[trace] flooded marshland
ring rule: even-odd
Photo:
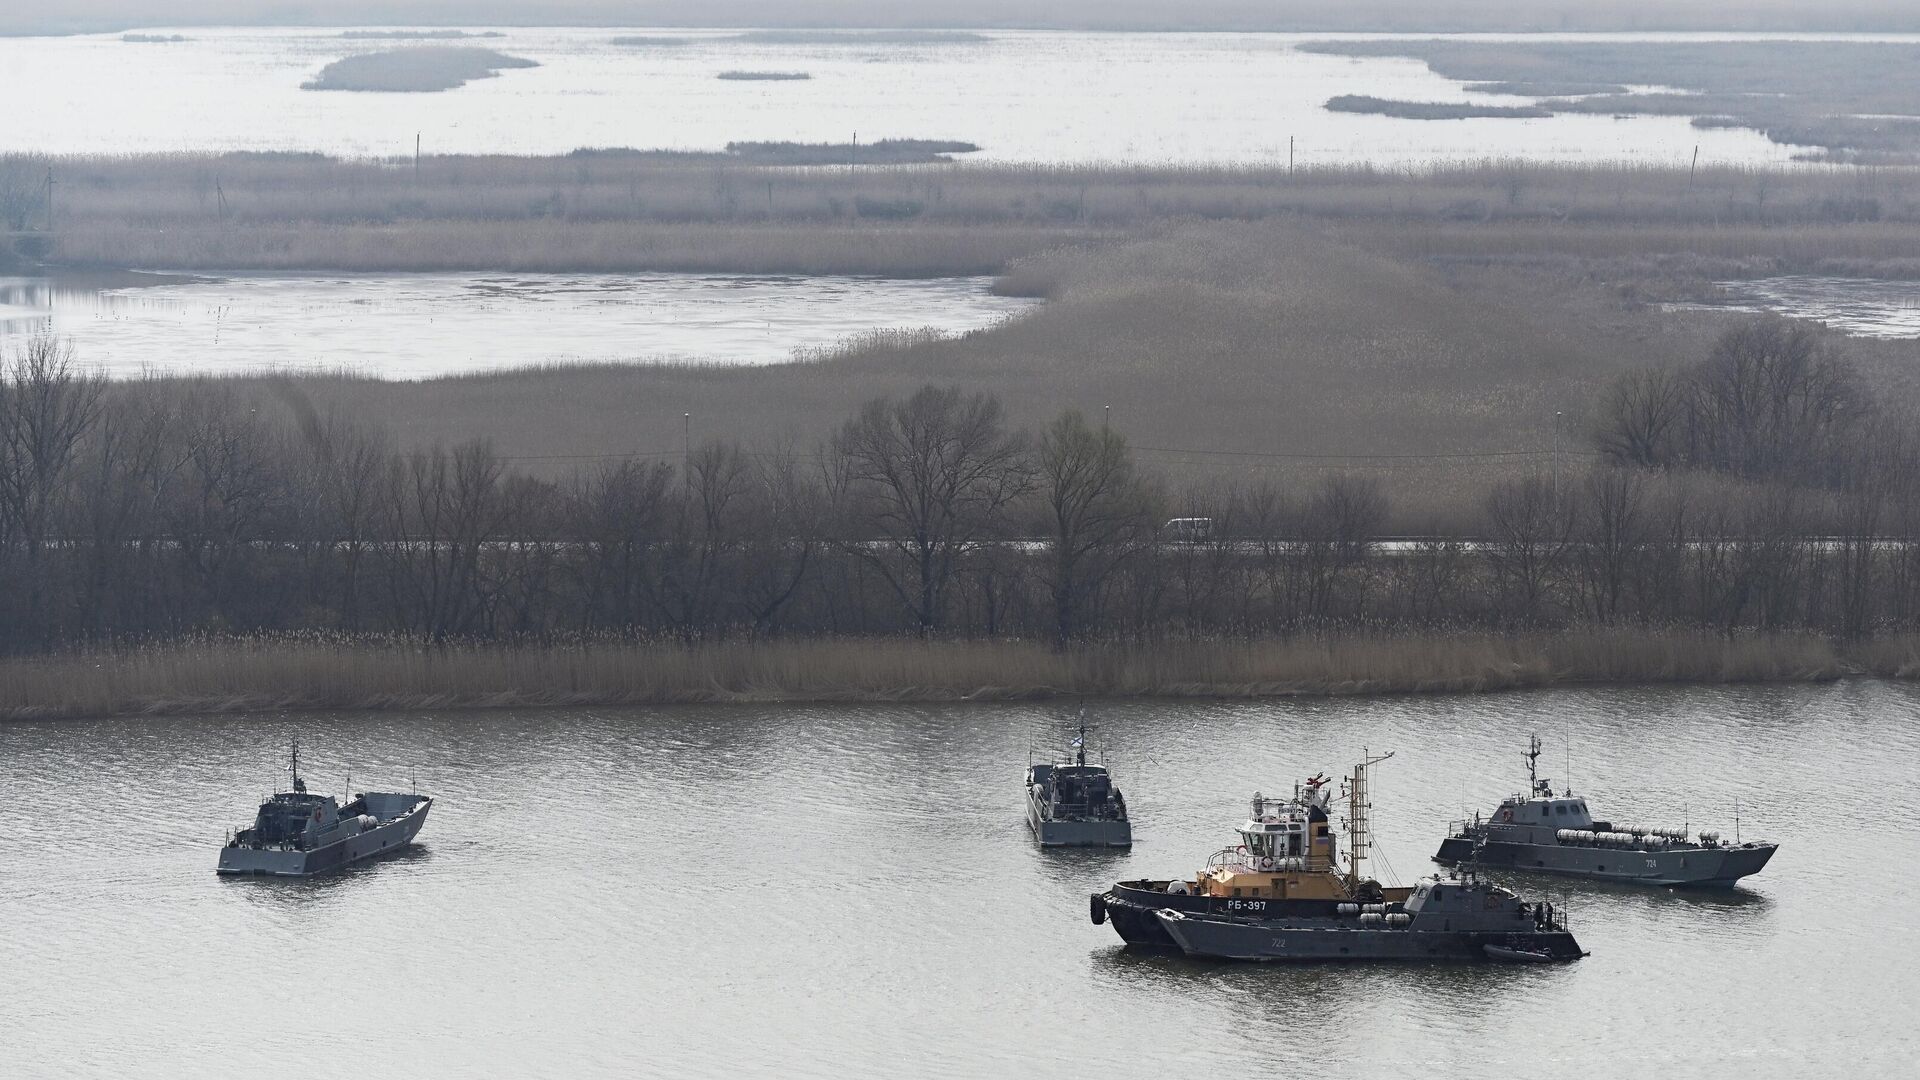
[[[1896,339],[1920,338],[1920,281],[1798,275],[1716,283],[1729,299],[1721,304],[1688,306],[1750,312],[1765,312],[1820,322],[1839,332],[1856,337]]]
[[[1754,130],[1692,127],[1689,116],[1561,115],[1433,121],[1327,111],[1327,101],[1347,94],[1423,102],[1516,106],[1533,99],[1472,90],[1408,57],[1347,57],[1303,51],[1302,45],[1348,34],[992,32],[929,41],[742,34],[736,31],[491,28],[485,47],[534,65],[431,93],[321,92],[300,89],[331,62],[392,45],[346,37],[332,28],[196,28],[179,41],[124,40],[119,34],[0,40],[0,95],[34,101],[49,84],[63,88],[59,109],[23,109],[8,117],[7,145],[52,153],[125,153],[179,151],[316,151],[345,156],[413,154],[417,137],[427,153],[561,154],[583,146],[716,150],[733,141],[869,142],[881,138],[957,138],[981,145],[968,159],[1041,163],[1400,164],[1491,158],[1684,165],[1697,148],[1702,162],[1753,165],[1789,161],[1795,152]],[[1664,41],[1765,40],[1771,35],[1501,35],[1481,40]],[[738,71],[805,74],[805,80],[732,80],[719,76]],[[1903,41],[1898,35],[1825,35],[1848,40]]]
[[[740,707],[154,718],[0,725],[0,786],[10,810],[0,837],[0,909],[10,926],[0,976],[0,1075],[172,1076],[215,1060],[235,1072],[282,1068],[297,1031],[349,1017],[405,1037],[329,1037],[323,1059],[337,1073],[535,1075],[564,1062],[568,1075],[709,1074],[805,1076],[1014,1074],[1070,1050],[1090,1074],[1169,1075],[1227,1047],[1268,1071],[1335,1077],[1473,1071],[1562,1077],[1891,1075],[1918,1051],[1908,1018],[1916,976],[1910,898],[1920,880],[1920,804],[1913,781],[1915,689],[1850,680],[1821,686],[1574,690],[1485,696],[1217,703],[1146,701],[1096,705],[1089,712],[1137,821],[1131,853],[1041,853],[1024,831],[1020,777],[1033,746],[1050,746],[1067,711],[1042,705]],[[1687,894],[1516,877],[1509,884],[1569,909],[1588,960],[1555,967],[1251,967],[1130,953],[1087,917],[1087,894],[1118,878],[1188,874],[1229,841],[1253,791],[1282,792],[1312,772],[1342,772],[1363,748],[1397,754],[1373,773],[1380,876],[1411,881],[1454,819],[1524,785],[1526,735],[1544,735],[1543,771],[1616,819],[1717,829],[1783,844],[1767,870],[1731,893]],[[216,879],[212,871],[224,828],[249,816],[297,734],[314,788],[417,785],[438,800],[417,849],[312,883]]]
[[[1029,308],[1037,301],[993,295],[990,278],[900,279],[836,276],[760,276],[677,274],[410,273],[406,274],[271,274],[209,278],[129,274],[100,277],[0,278],[0,349],[13,337],[52,332],[72,342],[81,363],[118,377],[333,370],[388,379],[415,379],[550,364],[651,361],[750,364],[780,363],[873,331],[908,329],[958,333],[987,327]]]

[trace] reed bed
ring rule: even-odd
[[[51,262],[67,265],[193,269],[708,269],[773,272],[819,266],[874,273],[970,272],[1071,236],[1137,235],[1189,220],[1314,220],[1404,234],[1410,244],[1476,250],[1658,254],[1704,252],[1723,258],[1767,258],[1782,250],[1801,263],[1911,258],[1911,231],[1920,225],[1920,170],[1883,169],[1570,166],[1498,160],[1424,168],[1036,166],[984,164],[872,164],[883,155],[924,158],[971,147],[957,141],[905,140],[859,147],[859,167],[841,167],[850,148],[741,144],[729,152],[666,154],[611,149],[551,157],[428,157],[420,161],[345,160],[310,154],[188,154],[55,158],[0,154],[0,170],[39,182],[51,168],[59,190]],[[913,249],[911,260],[875,247],[870,263],[848,246],[882,235]],[[808,260],[797,256],[810,248],[832,253]]]
[[[1507,636],[1360,636],[1088,646],[1065,652],[1012,641],[801,640],[692,646],[611,640],[546,645],[428,644],[393,640],[236,639],[101,650],[0,661],[0,719],[67,718],[137,714],[194,714],[279,709],[373,710],[729,702],[984,701],[1069,697],[1240,698],[1273,696],[1484,692],[1583,683],[1707,683],[1822,680],[1844,675],[1850,668],[1826,638],[1792,634],[1726,636],[1692,631],[1590,629]],[[1916,642],[1907,640],[1901,677],[1915,677]]]

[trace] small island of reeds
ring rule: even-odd
[[[315,78],[303,84],[301,89],[385,92],[433,92],[458,88],[471,80],[495,77],[501,70],[536,67],[536,62],[483,48],[444,46],[424,46],[350,56],[326,65]]]
[[[639,47],[673,47],[691,44],[702,39],[691,37],[675,37],[651,35],[626,35],[610,38],[608,43],[616,46]]]
[[[1340,95],[1328,100],[1324,107],[1330,111],[1371,114],[1408,119],[1433,120],[1476,118],[1541,118],[1553,115],[1550,110],[1537,106],[1503,106],[1462,103],[1421,102],[1387,99],[1361,95]]]
[[[180,43],[192,40],[182,35],[171,34],[125,33],[121,37],[121,41],[129,43]]]
[[[801,81],[810,80],[812,76],[805,72],[731,70],[720,72],[716,77],[721,80],[734,81]]]

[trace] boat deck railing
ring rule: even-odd
[[[1243,867],[1250,870],[1262,871],[1257,858],[1242,845],[1222,849],[1211,856],[1206,864],[1209,870],[1231,867]],[[1276,867],[1263,868],[1268,872],[1279,869],[1283,863],[1289,871],[1306,872],[1324,872],[1334,869],[1333,860],[1318,856],[1287,856],[1275,858]]]

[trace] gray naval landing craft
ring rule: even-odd
[[[1592,818],[1585,801],[1566,790],[1556,797],[1549,781],[1536,777],[1540,740],[1533,737],[1528,754],[1529,790],[1505,798],[1490,818],[1456,822],[1433,859],[1443,865],[1457,865],[1476,857],[1481,867],[1568,875],[1659,886],[1730,887],[1740,878],[1759,872],[1776,852],[1777,844],[1761,841],[1726,843],[1715,832],[1700,832],[1695,840],[1688,840],[1688,830],[1615,824]]]
[[[1132,839],[1130,822],[1124,798],[1103,765],[1088,765],[1086,758],[1087,729],[1083,717],[1076,737],[1071,741],[1072,756],[1052,763],[1030,765],[1026,775],[1028,823],[1041,846],[1130,847]]]
[[[305,877],[329,871],[409,845],[424,824],[433,799],[413,793],[361,793],[341,806],[334,797],[310,794],[298,771],[298,746],[295,742],[291,757],[292,791],[271,794],[260,806],[253,827],[235,831],[220,852],[218,874]]]

